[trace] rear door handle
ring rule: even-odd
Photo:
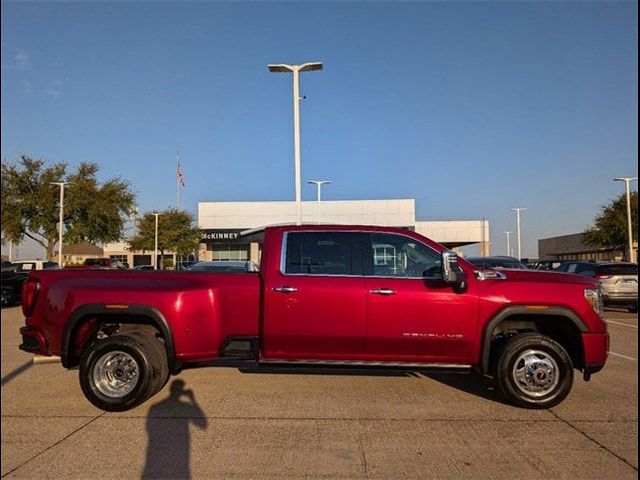
[[[274,286],[273,291],[285,293],[289,293],[298,291],[299,290],[295,287],[288,286],[285,286],[281,287],[275,287]]]
[[[396,294],[396,291],[391,289],[383,288],[382,289],[378,289],[370,290],[370,293],[374,294],[383,295],[392,295]]]

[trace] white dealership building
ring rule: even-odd
[[[487,220],[467,220],[417,221],[415,217],[415,199],[390,199],[388,200],[366,200],[308,201],[302,202],[302,224],[321,223],[325,224],[390,226],[411,229],[451,248],[480,243],[481,250],[485,255],[489,255],[489,224]],[[292,201],[273,201],[271,202],[199,202],[197,218],[199,227],[203,232],[198,254],[200,260],[252,260],[258,262],[260,258],[261,247],[259,243],[249,241],[239,234],[245,230],[276,224],[296,224],[296,204]]]

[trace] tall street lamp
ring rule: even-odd
[[[153,212],[155,213],[151,213],[155,216],[155,235],[154,256],[154,270],[158,269],[157,261],[158,257],[158,217],[164,213]]]
[[[317,189],[317,195],[316,204],[317,210],[316,215],[317,219],[317,223],[321,223],[320,220],[320,215],[321,193],[321,189],[322,185],[331,183],[331,181],[325,180],[310,180],[306,183],[311,184],[315,184]]]
[[[516,208],[511,208],[511,210],[516,212],[516,217],[517,239],[517,256],[518,260],[522,260],[521,251],[521,239],[520,216],[520,212],[525,210],[528,208],[518,207],[514,207]]]
[[[638,179],[638,177],[620,177],[612,179],[615,181],[623,181],[625,184],[626,204],[627,208],[628,234],[628,242],[629,256],[628,258],[630,262],[634,262],[634,252],[633,248],[632,227],[631,205],[630,196],[630,182]]]
[[[514,232],[507,231],[503,232],[506,234],[506,254],[507,256],[511,256],[510,239],[510,235]]]
[[[268,64],[269,72],[280,73],[293,73],[293,105],[294,127],[294,159],[295,181],[296,222],[299,226],[302,222],[301,191],[301,176],[300,155],[300,125],[299,102],[301,98],[299,94],[299,73],[302,72],[323,70],[323,66],[322,62],[312,62],[299,65],[275,64]]]
[[[59,234],[58,257],[58,262],[59,268],[63,268],[62,257],[63,238],[64,220],[64,189],[65,185],[70,185],[72,182],[50,182],[51,185],[58,185],[60,188],[60,196],[59,201],[60,205],[59,210]]]

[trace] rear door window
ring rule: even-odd
[[[363,275],[363,260],[364,235],[350,232],[288,232],[286,236],[286,246],[284,274],[332,275],[343,276]]]
[[[638,269],[637,265],[633,264],[618,264],[616,265],[604,265],[598,266],[598,274],[615,276],[622,275],[638,275]]]
[[[597,265],[593,264],[577,264],[576,273],[578,273],[587,276],[595,276]]]

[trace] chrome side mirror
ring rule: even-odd
[[[456,284],[460,282],[459,273],[462,271],[458,265],[458,257],[456,253],[451,251],[446,251],[442,253],[442,276],[443,280],[447,283]]]

